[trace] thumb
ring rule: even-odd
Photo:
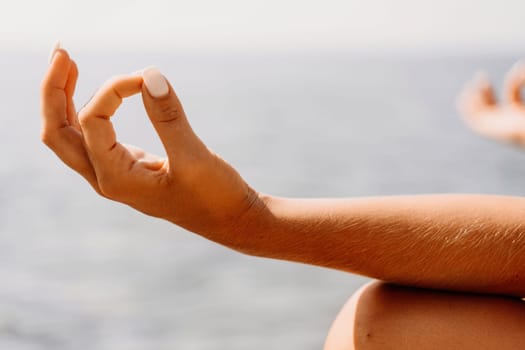
[[[181,157],[194,156],[195,151],[200,149],[204,146],[193,131],[187,119],[182,106],[172,87],[167,80],[157,68],[153,67],[149,67],[142,72],[143,78],[142,96],[145,109],[153,125],[161,140],[166,151],[171,164],[175,158],[179,162]]]
[[[505,78],[505,94],[507,101],[511,103],[522,104],[523,102],[521,94],[521,90],[525,83],[525,61],[520,61],[515,64],[507,74]]]

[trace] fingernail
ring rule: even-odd
[[[160,98],[166,96],[169,92],[169,88],[168,84],[166,80],[160,71],[155,67],[149,67],[144,69],[142,73],[144,83],[148,91],[152,97],[156,98]]]
[[[135,72],[130,73],[130,75],[135,76],[139,76],[143,75],[144,69],[140,69],[142,70],[133,71]]]
[[[53,46],[53,47],[50,53],[48,58],[48,62],[51,63],[56,53],[61,47],[61,45],[60,41],[57,41]]]

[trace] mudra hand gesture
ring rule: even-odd
[[[57,49],[53,54],[48,71],[41,85],[41,105],[43,122],[42,139],[67,165],[84,177],[99,194],[128,205],[147,214],[165,219],[219,242],[235,246],[235,234],[261,199],[231,166],[207,148],[192,130],[179,100],[165,77],[155,68],[148,68],[141,74],[116,76],[107,81],[79,112],[74,108],[73,97],[78,75],[77,66],[64,49]],[[148,153],[136,147],[123,144],[118,141],[111,120],[124,98],[141,93],[145,109],[166,150],[167,158],[162,158]]]

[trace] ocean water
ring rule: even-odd
[[[59,162],[39,141],[38,86],[46,66],[46,53],[1,53],[2,79],[0,86],[1,115],[0,210],[0,349],[26,350],[41,349],[110,349],[114,350],[171,349],[320,349],[330,325],[345,300],[367,279],[351,274],[292,263],[245,256],[214,244],[163,221],[144,216],[127,207],[98,197],[81,178]],[[194,129],[209,146],[236,167],[249,183],[262,192],[285,196],[308,197],[334,197],[455,192],[524,195],[525,152],[481,138],[467,131],[454,109],[455,96],[477,69],[486,69],[500,85],[505,71],[518,57],[514,55],[368,55],[360,53],[186,53],[164,53],[129,52],[125,53],[89,52],[72,53],[81,69],[76,102],[80,107],[104,80],[114,74],[130,72],[152,64],[158,65],[177,90]],[[142,109],[140,97],[127,100],[114,119],[119,139],[161,154],[162,148]]]

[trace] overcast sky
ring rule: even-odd
[[[463,50],[498,49],[521,51],[525,46],[525,0],[361,0],[266,0],[262,1],[238,0],[153,0],[145,1],[123,0],[92,0],[88,1],[56,0],[11,1],[1,0],[0,19],[0,48],[39,50],[50,47],[58,38],[68,47],[80,49],[132,49],[136,48],[201,49],[313,49],[317,48],[338,49],[380,49],[455,48]]]

